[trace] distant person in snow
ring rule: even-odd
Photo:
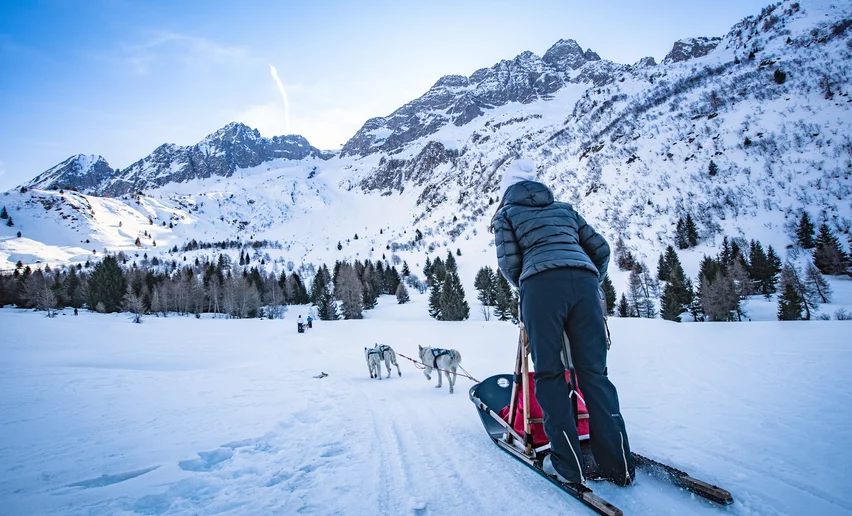
[[[307,320],[307,328],[311,329],[312,327],[312,325],[313,317],[310,315],[309,314],[306,320]]]
[[[499,267],[504,277],[515,287],[520,289],[520,315],[527,329],[535,372],[535,395],[545,415],[543,428],[551,443],[551,453],[544,459],[544,471],[568,483],[584,483],[584,464],[562,357],[564,331],[570,343],[570,355],[589,413],[592,452],[599,469],[596,473],[621,485],[628,485],[633,481],[634,467],[624,422],[620,412],[617,391],[606,375],[607,338],[598,286],[606,274],[610,253],[608,243],[569,204],[555,201],[551,189],[536,180],[535,166],[530,160],[518,159],[513,162],[503,176],[501,184],[503,197],[492,220],[491,229],[494,233]]]
[[[301,315],[299,315],[297,321],[297,329],[298,333],[304,333],[305,330],[303,321]]]

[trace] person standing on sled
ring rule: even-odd
[[[608,243],[569,204],[555,201],[551,189],[536,180],[535,166],[530,160],[517,159],[504,174],[501,183],[503,198],[492,220],[499,267],[504,277],[520,291],[520,313],[528,333],[535,373],[534,377],[536,397],[544,413],[544,430],[551,443],[551,452],[542,463],[544,471],[568,483],[584,483],[584,464],[562,357],[564,343],[563,332],[568,336],[571,359],[588,408],[592,451],[599,469],[596,473],[620,485],[628,485],[633,481],[634,467],[624,421],[620,413],[617,391],[606,375],[607,340],[598,286],[606,274],[610,253]]]

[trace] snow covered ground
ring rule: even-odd
[[[432,321],[426,314],[426,297],[414,294],[412,304],[400,306],[387,296],[363,321],[320,322],[304,335],[296,334],[294,319],[307,311],[292,306],[285,321],[147,317],[142,325],[131,324],[125,315],[65,314],[51,321],[38,313],[0,309],[0,514],[320,514],[445,515],[468,514],[586,514],[590,513],[490,443],[466,394],[473,382],[459,377],[456,394],[434,388],[411,363],[400,357],[403,376],[378,381],[369,379],[362,348],[377,342],[393,345],[398,353],[416,357],[418,343],[459,349],[466,369],[477,379],[512,370],[518,329],[508,323],[475,321],[456,323]],[[618,387],[633,448],[729,489],[737,502],[722,510],[642,474],[630,489],[597,482],[591,487],[629,514],[852,514],[852,450],[852,386],[847,379],[852,362],[852,322],[833,321],[678,324],[657,320],[613,319],[610,374]]]

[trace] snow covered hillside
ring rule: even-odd
[[[319,322],[303,336],[296,333],[294,319],[305,311],[291,306],[285,321],[147,317],[142,325],[131,324],[124,315],[69,314],[51,320],[32,312],[0,309],[0,500],[0,514],[124,514],[410,514],[421,515],[530,513],[535,514],[588,514],[587,510],[491,444],[466,393],[472,382],[459,377],[455,395],[435,388],[407,359],[399,358],[403,375],[379,381],[368,378],[362,347],[378,342],[392,345],[398,353],[415,357],[418,343],[455,347],[463,356],[462,365],[477,379],[512,370],[518,329],[506,322],[439,323],[426,316],[426,296],[414,295],[412,304],[398,305],[386,298],[361,321]],[[731,490],[736,504],[722,510],[642,474],[630,489],[597,482],[591,487],[629,514],[830,515],[852,514],[850,459],[852,389],[847,381],[852,352],[842,336],[852,334],[852,322],[824,322],[680,325],[658,320],[620,319],[610,322],[614,340],[608,367],[618,389],[633,448]]]
[[[78,166],[58,166],[30,182],[28,191],[13,190],[0,196],[16,226],[0,226],[0,269],[11,269],[19,259],[26,264],[82,262],[118,250],[169,259],[193,259],[193,254],[168,254],[190,241],[209,242],[230,239],[269,241],[259,254],[279,263],[322,263],[341,259],[395,257],[413,264],[459,248],[475,268],[494,264],[492,240],[486,229],[499,197],[498,184],[503,170],[518,156],[534,159],[541,179],[553,186],[559,198],[572,202],[611,242],[621,236],[638,257],[650,264],[672,239],[676,220],[689,214],[697,221],[702,244],[684,261],[697,263],[700,252],[715,251],[723,234],[755,238],[780,250],[790,243],[790,225],[804,209],[815,219],[825,219],[845,242],[852,225],[852,153],[850,75],[852,56],[852,0],[795,2],[788,0],[743,20],[722,37],[681,39],[659,65],[650,57],[632,65],[613,63],[570,40],[559,41],[540,58],[528,51],[467,76],[444,76],[425,94],[390,115],[369,120],[336,156],[318,151],[300,136],[265,138],[241,124],[231,124],[192,147],[165,145],[127,169],[106,174],[93,156]],[[69,183],[81,192],[49,190]],[[614,278],[622,291],[626,278]]]

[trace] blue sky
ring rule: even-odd
[[[113,167],[126,167],[163,143],[193,144],[234,119],[258,128],[263,135],[298,133],[320,148],[337,149],[370,117],[385,115],[426,91],[443,74],[466,74],[529,50],[541,55],[560,38],[571,39],[613,61],[631,63],[648,54],[660,61],[677,38],[720,35],[745,16],[758,13],[768,0],[578,2],[573,0],[479,1],[254,1],[249,2],[93,0],[81,1],[0,1],[0,191],[18,185],[75,153],[102,154]],[[284,100],[269,70],[275,66],[289,101],[289,116],[285,115]]]

